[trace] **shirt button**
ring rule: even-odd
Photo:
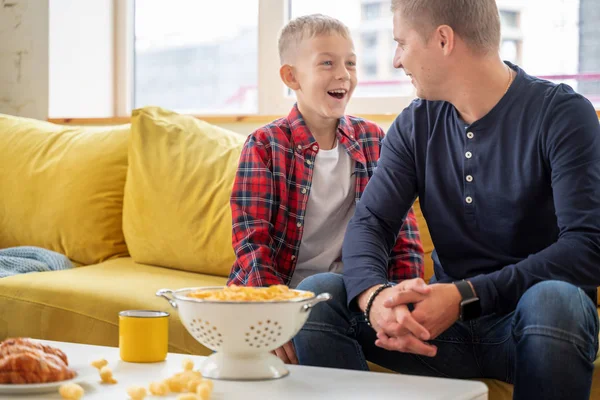
[[[352,135],[349,136],[351,137],[349,138],[354,139],[354,136]]]
[[[297,226],[299,229],[302,225],[301,222],[297,222]]]
[[[470,204],[474,201],[473,200],[469,195],[468,198],[467,196],[465,200],[466,202],[466,203]]]
[[[469,139],[473,139],[474,137],[474,136],[473,132],[469,132],[468,131],[467,136]]]
[[[308,189],[304,188],[301,190],[302,194],[306,194],[307,190]]]
[[[472,182],[473,181],[473,177],[471,175],[467,175],[466,177],[466,181],[468,182]]]
[[[318,146],[315,145],[311,148],[315,151],[317,151],[318,150]]]
[[[472,153],[470,152],[466,152],[465,155],[466,158],[469,159],[472,157]]]

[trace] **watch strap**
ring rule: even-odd
[[[458,290],[461,295],[463,301],[464,300],[470,299],[476,297],[474,292],[470,284],[465,280],[460,280],[462,281],[458,281],[454,282],[454,283]]]

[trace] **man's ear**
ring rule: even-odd
[[[280,67],[280,76],[284,84],[292,90],[300,90],[300,85],[298,81],[296,76],[294,67],[288,64],[285,64]]]
[[[450,26],[446,25],[440,25],[434,33],[434,38],[437,42],[436,44],[446,55],[450,54],[453,50],[455,46],[455,35],[453,30]]]

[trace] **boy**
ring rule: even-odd
[[[348,28],[337,19],[317,14],[298,18],[289,22],[282,30],[279,38],[280,76],[284,83],[296,93],[297,103],[286,118],[279,119],[259,129],[248,137],[242,152],[231,198],[233,222],[233,245],[237,256],[227,284],[258,286],[281,284],[295,287],[305,278],[320,272],[342,272],[341,249],[347,224],[354,213],[355,206],[375,168],[384,134],[376,124],[343,114],[356,85],[356,57]],[[422,277],[423,255],[415,215],[409,210],[388,261],[388,274],[391,281]],[[297,363],[292,344],[288,343],[275,352],[283,361]]]

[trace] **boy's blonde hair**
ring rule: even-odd
[[[302,40],[322,35],[328,35],[334,33],[338,34],[347,39],[351,39],[351,35],[347,26],[337,19],[321,14],[313,14],[299,17],[288,22],[281,31],[278,40],[279,57],[282,64],[286,63],[295,52]]]
[[[501,35],[501,25],[496,0],[392,0],[392,12],[400,10],[402,16],[405,20],[413,22],[414,27],[424,38],[428,39],[433,30],[441,25],[448,25],[466,42],[470,45],[471,49],[478,53],[487,54],[499,50]]]

